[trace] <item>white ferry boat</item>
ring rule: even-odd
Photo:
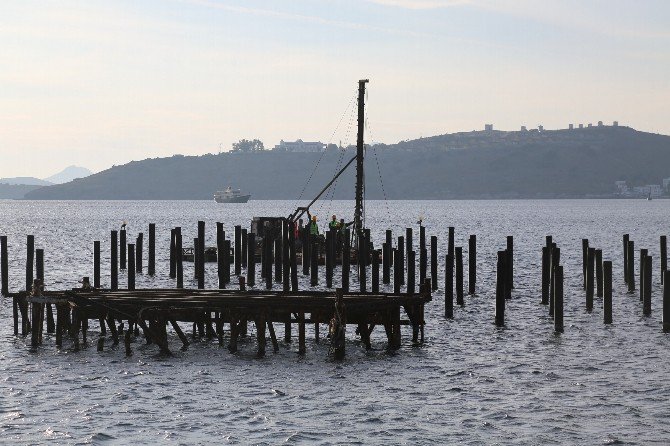
[[[251,196],[250,194],[242,194],[241,189],[233,189],[229,186],[224,190],[215,192],[214,198],[217,203],[247,203]]]

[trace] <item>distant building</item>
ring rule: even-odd
[[[655,184],[651,185],[647,185],[646,188],[648,189],[648,193],[653,197],[656,198],[661,196],[663,191],[661,185]]]
[[[520,131],[525,132],[527,131],[527,127],[525,126],[521,126],[521,127]]]
[[[583,129],[584,127],[584,125],[583,124],[579,124],[579,129]]]
[[[541,132],[545,129],[544,128],[543,125],[538,125],[538,131]]]
[[[618,195],[627,195],[629,191],[626,181],[616,181],[615,184],[617,191]]]
[[[306,142],[299,139],[294,142],[290,142],[281,140],[279,144],[272,149],[276,151],[291,152],[307,152],[311,153],[318,152],[323,152],[327,146],[323,143],[319,142]]]
[[[662,180],[663,189],[666,191],[670,192],[670,178],[666,178]]]
[[[598,121],[597,125],[599,126],[597,127],[603,127],[603,121]]]
[[[573,130],[574,129],[574,125],[573,124],[569,124],[569,130]]]
[[[618,127],[618,123],[619,125],[618,121],[613,121],[613,127]]]
[[[493,131],[493,124],[485,124],[485,131]]]

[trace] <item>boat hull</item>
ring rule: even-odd
[[[245,203],[249,200],[251,195],[249,194],[247,195],[243,195],[232,197],[215,197],[215,201],[218,203]]]

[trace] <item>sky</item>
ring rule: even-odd
[[[194,0],[39,1],[1,1],[0,7],[0,177],[25,176],[46,177],[72,164],[99,171],[134,160],[183,154],[198,155],[228,150],[236,140],[260,138],[268,149],[283,140],[355,143],[354,99],[359,79],[369,78],[367,104],[368,122],[367,143],[391,142],[446,133],[484,129],[484,123],[492,123],[495,129],[517,130],[521,127],[567,128],[568,124],[615,121],[641,130],[670,134],[668,107],[670,92],[670,2],[663,0]]]

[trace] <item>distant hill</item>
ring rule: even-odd
[[[69,166],[60,172],[49,177],[44,180],[54,184],[63,184],[78,178],[83,178],[88,176],[92,174],[90,170],[86,168],[77,166]]]
[[[24,198],[25,194],[31,191],[41,187],[36,185],[12,185],[0,182],[0,199],[20,199]]]
[[[670,177],[670,137],[636,131],[626,127],[594,127],[581,129],[546,131],[486,131],[449,134],[368,148],[366,154],[366,194],[367,198],[412,199],[510,198],[563,198],[613,195],[615,180],[626,180],[629,185],[659,184],[662,178]],[[301,198],[311,198],[327,183],[336,171],[354,155],[353,149],[343,153],[336,151],[323,153],[284,153],[269,151],[257,153],[227,153],[185,157],[180,155],[132,162],[65,184],[46,187],[29,192],[26,199],[211,199],[215,190],[231,185],[252,193],[252,199],[295,199],[300,195],[308,178],[313,177]],[[338,181],[332,197],[349,199],[354,197],[354,170],[353,165]]]
[[[38,178],[32,177],[13,177],[9,178],[0,178],[0,183],[4,184],[15,185],[28,185],[45,186],[55,184],[52,182],[43,180]]]

